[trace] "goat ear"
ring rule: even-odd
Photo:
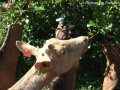
[[[31,55],[35,55],[36,57],[36,52],[37,48],[27,43],[20,41],[16,41],[16,45],[18,49],[22,52],[23,52],[24,55],[30,57]]]

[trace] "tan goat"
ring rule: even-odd
[[[89,38],[86,36],[80,36],[80,37],[68,40],[59,40],[55,38],[50,39],[46,41],[42,48],[37,48],[26,43],[19,41],[16,42],[16,44],[19,50],[23,52],[29,51],[32,55],[36,56],[36,62],[30,70],[14,85],[9,89],[7,90],[40,90],[45,86],[49,84],[55,77],[60,75],[66,72],[72,68],[73,67],[78,67],[79,63],[79,58],[88,50],[88,46],[90,45],[94,38]],[[44,67],[46,71],[46,73],[42,76],[36,72],[38,72],[38,71],[35,67],[36,64],[40,64],[38,63],[42,63],[42,67]]]

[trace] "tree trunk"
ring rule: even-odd
[[[15,46],[16,40],[21,40],[22,36],[23,25],[22,27],[22,25],[18,25],[14,24],[10,26],[7,33],[6,37],[1,48],[0,49],[0,90],[5,90],[9,87],[15,83],[16,79],[16,74],[15,76],[16,72],[16,65],[18,58],[18,51],[16,45]]]
[[[105,56],[107,61],[106,62],[106,66],[105,75],[103,83],[103,90],[116,90],[117,85],[120,77],[120,46],[117,46],[108,44],[106,45],[104,44],[103,48],[103,52]]]
[[[16,66],[18,59],[18,50],[15,43],[16,43],[16,40],[21,40],[22,36],[22,34],[24,27],[24,22],[22,22],[22,25],[16,24],[12,24],[8,29],[8,31],[2,46],[1,45],[0,52],[0,90],[5,90],[13,85],[16,81]],[[29,0],[25,1],[22,5],[23,10],[24,9],[28,9],[28,5],[30,1],[31,0]],[[20,20],[22,16],[17,16],[15,17],[20,19],[18,20]]]

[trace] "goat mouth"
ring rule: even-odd
[[[38,70],[41,70],[43,67],[46,71],[47,70],[50,68],[50,62],[45,61],[43,62],[38,62],[35,64],[35,68]]]

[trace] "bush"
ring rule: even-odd
[[[91,36],[97,34],[101,34],[105,35],[110,32],[111,33],[116,36],[115,37],[114,42],[111,43],[119,45],[120,41],[120,34],[119,30],[120,26],[119,24],[120,16],[120,5],[119,5],[116,0],[116,4],[112,4],[108,3],[111,1],[107,0],[108,1],[97,0],[94,2],[90,0],[89,1],[77,0],[40,0],[32,1],[29,5],[29,10],[21,10],[20,5],[22,2],[19,0],[15,3],[14,7],[18,8],[18,10],[9,11],[0,13],[1,15],[0,20],[1,18],[0,27],[0,41],[2,42],[5,36],[8,25],[12,23],[14,23],[13,19],[18,13],[20,14],[24,14],[23,19],[26,23],[24,32],[23,37],[23,41],[28,42],[33,45],[41,47],[46,39],[48,39],[55,36],[54,35],[55,29],[57,25],[55,19],[61,16],[61,14],[65,14],[67,16],[66,19],[66,23],[71,23],[81,28],[80,32],[82,32],[89,36]],[[103,78],[103,74],[105,67],[105,59],[103,54],[102,53],[101,48],[101,44],[97,43],[93,44],[90,53],[85,56],[84,60],[81,60],[80,67],[77,74],[77,79],[76,90],[101,90],[102,82]],[[35,57],[29,58],[31,61],[27,60],[29,59],[24,58],[22,54],[20,54],[20,59],[17,66],[17,79],[18,79],[23,76],[28,69],[32,66],[35,61]],[[20,21],[16,21],[15,23],[20,23]]]

